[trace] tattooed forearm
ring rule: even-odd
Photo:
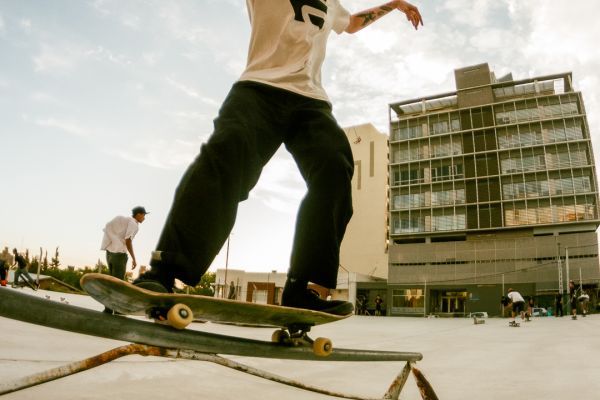
[[[362,27],[366,26],[373,22],[384,15],[395,9],[385,5],[381,6],[374,10],[369,10],[369,11],[357,14],[356,17],[362,20]]]

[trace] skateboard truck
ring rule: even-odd
[[[293,324],[285,328],[274,331],[272,335],[272,342],[278,343],[290,346],[294,346],[307,345],[311,347],[315,355],[324,357],[330,355],[333,350],[333,346],[331,340],[328,338],[319,337],[314,340],[307,335],[313,325],[301,324]]]

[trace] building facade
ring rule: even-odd
[[[344,128],[350,142],[354,159],[354,173],[352,181],[353,215],[347,227],[340,251],[340,264],[342,269],[361,274],[381,278],[387,278],[388,272],[388,196],[387,192],[388,178],[388,136],[380,132],[371,124],[366,124]]]
[[[501,315],[500,298],[510,286],[535,299],[539,305],[550,306],[566,286],[568,277],[573,279],[595,299],[597,284],[600,277],[596,230],[599,225],[597,180],[589,129],[581,93],[574,90],[570,72],[515,81],[510,74],[497,80],[487,63],[455,70],[456,91],[390,104],[389,178],[389,213],[390,233],[388,291],[390,315],[464,315],[478,310]]]

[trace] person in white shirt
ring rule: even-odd
[[[521,317],[521,321],[525,319],[525,300],[519,292],[515,291],[509,287],[507,296],[512,304],[512,319],[511,323],[514,325],[515,321],[516,314],[519,313]]]
[[[144,222],[147,212],[144,207],[139,206],[132,209],[132,217],[118,216],[107,223],[103,230],[104,234],[102,239],[101,250],[106,250],[106,258],[110,275],[121,279],[125,278],[126,267],[128,259],[128,252],[131,256],[132,260],[132,269],[136,269],[137,263],[132,243],[134,238],[138,231],[140,223]]]
[[[307,288],[309,281],[327,288],[336,288],[340,245],[352,213],[351,185],[354,163],[348,139],[334,118],[330,101],[321,83],[321,67],[325,57],[327,41],[331,31],[355,33],[394,10],[402,11],[415,29],[423,23],[418,8],[402,0],[395,0],[352,15],[336,0],[246,0],[251,26],[251,34],[246,68],[227,96],[214,123],[214,132],[183,177],[177,189],[174,201],[150,263],[153,268],[135,281],[138,286],[157,291],[171,291],[176,278],[191,286],[198,283],[227,239],[234,224],[239,202],[245,200],[258,180],[263,167],[283,143],[292,155],[307,185],[307,193],[300,206],[287,280],[282,297],[282,305],[323,311],[335,314],[349,314],[353,308],[352,303],[336,300],[328,301],[312,294]]]

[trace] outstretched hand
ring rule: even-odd
[[[401,11],[406,15],[408,21],[413,25],[415,29],[418,29],[419,24],[423,27],[423,22],[422,17],[417,7],[403,0],[397,0],[397,4],[396,8]]]

